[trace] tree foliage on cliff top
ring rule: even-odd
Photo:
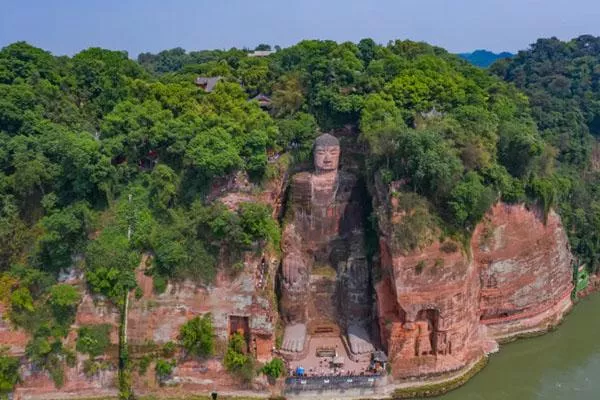
[[[552,162],[552,150],[540,137],[526,97],[509,85],[440,48],[409,41],[391,41],[386,45],[379,45],[370,39],[363,39],[359,43],[307,40],[263,58],[248,58],[245,51],[237,50],[186,53],[181,50],[140,56],[139,61],[150,72],[167,81],[191,80],[196,74],[219,75],[242,83],[250,97],[262,92],[272,96],[271,112],[280,128],[280,137],[275,142],[275,150],[294,150],[310,143],[311,136],[299,133],[309,122],[294,125],[285,121],[302,119],[304,115],[312,115],[322,131],[352,125],[360,127],[362,139],[370,145],[369,164],[372,170],[385,169],[390,179],[406,181],[405,189],[422,195],[432,204],[431,211],[441,216],[450,231],[469,232],[482,216],[484,210],[495,200],[521,201],[527,198],[552,201],[534,190],[541,185],[538,181],[547,177],[548,164]],[[288,133],[288,127],[294,128],[298,133]]]
[[[268,240],[277,245],[278,233],[267,211],[246,206],[237,214],[210,204],[198,206],[215,180],[242,169],[258,182],[267,170],[267,155],[286,151],[306,160],[319,127],[322,131],[350,124],[360,127],[362,139],[369,144],[368,163],[372,171],[382,169],[390,179],[405,181],[405,190],[417,193],[431,202],[430,210],[455,231],[469,231],[490,203],[501,196],[510,201],[524,200],[526,193],[553,202],[544,179],[554,154],[540,138],[524,96],[506,84],[437,47],[408,41],[392,41],[384,46],[366,38],[358,43],[308,40],[267,57],[249,58],[244,50],[186,52],[181,49],[140,55],[137,62],[128,59],[126,53],[90,48],[71,58],[54,56],[20,41],[0,51],[0,145],[0,241],[11,245],[2,246],[0,264],[5,271],[19,259],[31,266],[55,274],[72,264],[72,255],[84,253],[87,278],[93,290],[115,299],[135,284],[132,274],[141,251],[152,251],[156,255],[155,272],[170,277],[199,275],[210,281],[220,254],[215,248],[229,242],[229,249],[248,248],[251,241]],[[192,84],[197,75],[224,77],[209,94]],[[272,96],[272,108],[266,113],[250,98],[261,92]]]
[[[529,96],[533,115],[544,141],[550,145],[550,152],[545,156],[556,161],[556,167],[551,179],[538,183],[537,188],[540,195],[556,204],[568,233],[571,245],[580,262],[587,264],[591,270],[597,270],[600,262],[600,193],[597,188],[600,183],[598,141],[600,134],[600,38],[586,35],[562,42],[556,38],[540,39],[527,50],[519,52],[514,58],[495,63],[490,70],[522,90]]]
[[[202,357],[212,356],[215,351],[215,344],[213,324],[211,315],[210,313],[203,316],[198,316],[188,321],[181,326],[179,336],[182,345],[189,354]]]

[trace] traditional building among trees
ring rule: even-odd
[[[221,76],[213,77],[200,77],[200,76],[196,78],[195,82],[196,86],[202,88],[205,92],[210,93],[214,88],[218,81],[219,81],[223,78]]]

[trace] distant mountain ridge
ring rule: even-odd
[[[481,50],[476,50],[470,53],[459,53],[458,56],[466,60],[472,64],[479,67],[486,68],[499,59],[510,58],[515,55],[509,52],[502,52],[498,54],[484,49],[479,49]]]

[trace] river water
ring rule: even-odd
[[[438,398],[444,400],[581,400],[600,400],[600,294],[595,294],[581,301],[556,330],[541,337],[521,340],[502,346],[499,353],[492,355],[486,368],[463,386],[456,390]]]

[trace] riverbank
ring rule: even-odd
[[[589,277],[589,282],[586,288],[578,292],[577,293],[577,297],[578,299],[582,299],[590,295],[599,291],[600,291],[600,275],[596,274],[591,274]]]

